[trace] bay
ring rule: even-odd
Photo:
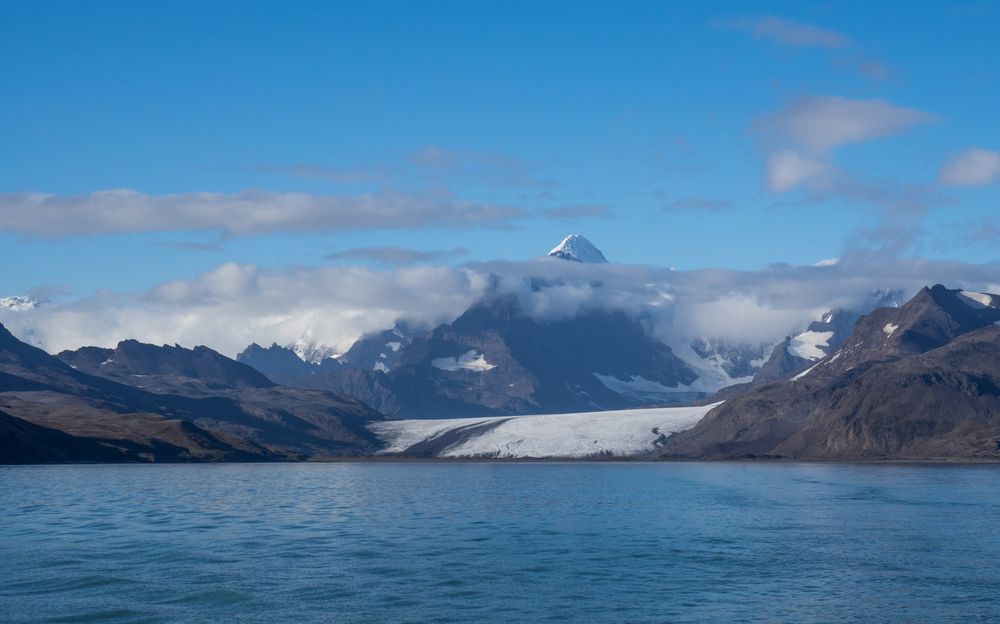
[[[992,465],[937,465],[741,462],[694,463],[348,462],[323,464],[101,465],[0,467],[0,622],[421,622],[943,622],[998,621],[1000,603],[1000,467]]]

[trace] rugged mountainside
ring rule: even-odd
[[[887,290],[871,292],[866,301],[856,310],[836,309],[826,312],[820,320],[812,322],[804,332],[788,337],[776,346],[765,363],[756,373],[752,379],[755,384],[775,380],[788,379],[808,369],[822,359],[837,351],[851,333],[857,320],[864,314],[880,308],[898,307],[902,296],[899,291]]]
[[[749,381],[771,351],[768,344],[731,344],[707,338],[670,347],[653,338],[641,318],[637,320],[621,312],[592,309],[575,317],[550,321],[532,319],[520,309],[516,298],[492,292],[453,322],[430,330],[399,322],[393,328],[363,336],[345,354],[313,363],[296,357],[292,347],[251,345],[236,358],[260,371],[277,383],[294,387],[327,389],[352,396],[384,413],[397,416],[432,418],[555,412],[679,404],[709,395],[725,385]],[[579,263],[607,263],[605,256],[584,237],[571,234],[548,255]],[[526,285],[536,292],[559,285],[535,277]]]
[[[781,456],[804,458],[900,458],[905,459],[1000,458],[1000,326],[1000,298],[992,295],[951,290],[939,285],[924,289],[902,307],[878,309],[860,318],[841,348],[792,380],[767,383],[754,387],[714,409],[696,427],[672,436],[662,448],[663,455],[677,457]]]
[[[640,323],[620,312],[592,310],[567,320],[541,322],[524,315],[515,296],[494,296],[475,305],[454,321],[412,340],[388,371],[346,368],[325,378],[325,382],[389,415],[418,418],[472,416],[626,408],[658,402],[695,380],[695,374],[663,344],[651,338]]]
[[[84,347],[74,351],[63,351],[55,356],[76,369],[154,391],[177,391],[178,387],[190,386],[189,390],[208,391],[215,389],[230,390],[236,388],[269,388],[276,384],[252,367],[232,360],[204,346],[198,346],[191,350],[178,346],[158,346],[127,340],[119,343],[115,349]]]
[[[88,349],[61,354],[78,368],[18,340],[0,325],[0,409],[5,417],[0,433],[18,441],[21,461],[27,449],[35,449],[35,460],[92,460],[161,461],[287,459],[310,456],[367,453],[378,445],[364,425],[382,417],[357,402],[327,393],[281,388],[256,371],[204,348],[195,350],[147,345],[126,341],[113,351]]]

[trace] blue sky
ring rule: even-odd
[[[104,288],[127,293],[194,276],[228,262],[268,267],[319,266],[403,258],[384,249],[428,252],[404,257],[448,264],[496,259],[519,260],[544,253],[570,231],[586,234],[614,261],[683,268],[757,269],[776,263],[804,265],[865,248],[893,255],[983,263],[998,261],[996,213],[1000,190],[1000,67],[1000,6],[994,3],[837,2],[577,3],[436,2],[240,3],[169,2],[3,3],[0,11],[0,245],[7,260],[0,295],[37,291],[79,296]]]

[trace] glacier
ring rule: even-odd
[[[721,403],[701,406],[637,409],[559,414],[452,419],[383,421],[369,425],[369,429],[386,443],[380,454],[414,454],[416,446],[433,447],[436,440],[442,446],[430,454],[437,457],[460,458],[551,458],[630,457],[653,451],[666,435],[691,428],[707,413]]]

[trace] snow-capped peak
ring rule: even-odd
[[[31,298],[23,296],[10,296],[0,298],[0,309],[6,309],[14,311],[23,311],[32,309],[38,306],[40,302]]]
[[[607,260],[600,250],[595,247],[589,240],[582,236],[577,234],[573,234],[568,236],[556,247],[550,251],[548,255],[568,260],[584,263],[607,263]]]
[[[291,350],[301,359],[307,363],[314,364],[318,364],[329,358],[335,358],[340,354],[333,348],[317,343],[307,336],[303,336],[294,343],[285,347]]]

